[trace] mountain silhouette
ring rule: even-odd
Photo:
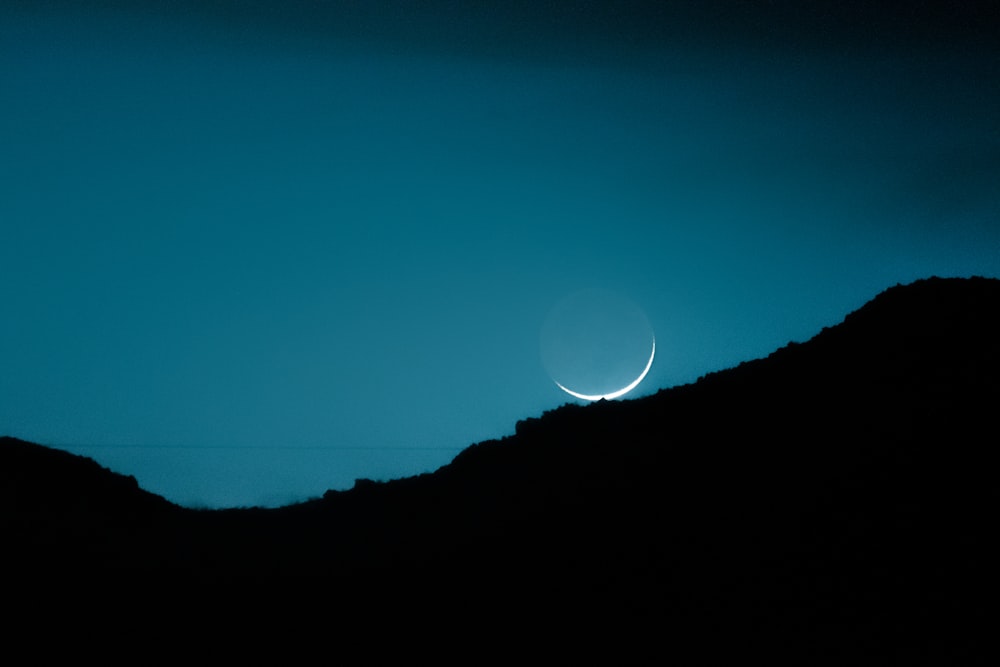
[[[130,605],[156,606],[183,595],[266,614],[262,599],[280,598],[288,610],[308,597],[357,610],[446,608],[472,614],[516,613],[519,618],[656,619],[663,655],[728,658],[764,655],[838,664],[863,656],[878,662],[975,659],[986,642],[987,584],[994,570],[995,469],[992,460],[1000,393],[1000,280],[932,278],[890,288],[805,343],[791,343],[767,356],[637,400],[568,405],[517,423],[514,436],[473,444],[436,472],[385,482],[358,480],[352,489],[276,509],[193,510],[172,504],[90,460],[12,438],[0,438],[0,520],[8,571],[56,596],[127,596]]]

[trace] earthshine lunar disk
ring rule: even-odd
[[[559,389],[580,400],[589,401],[618,398],[635,389],[649,373],[655,357],[656,341],[651,324],[638,305],[623,295],[608,289],[592,288],[577,291],[560,300],[551,308],[541,328],[540,341],[541,360],[550,378]]]
[[[648,373],[654,360],[656,347],[654,338],[652,344],[652,348],[649,359],[642,373],[631,383],[621,389],[607,394],[599,395],[587,395],[576,392],[564,386],[557,381],[553,380],[558,387],[567,393],[582,400],[595,401],[603,399],[610,400],[617,398],[624,395],[632,390],[639,385]]]

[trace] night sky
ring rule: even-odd
[[[389,479],[434,470],[472,443],[513,433],[515,422],[572,401],[549,374],[575,372],[551,337],[553,313],[583,294],[603,294],[623,315],[565,331],[596,336],[639,375],[655,332],[656,356],[648,375],[626,398],[649,394],[808,338],[889,286],[929,276],[1000,276],[1000,25],[995,2],[894,2],[512,2],[3,1],[0,13],[0,432],[85,454],[175,502],[200,507],[283,504],[353,485],[355,478]],[[595,382],[593,360],[581,355],[579,383]]]

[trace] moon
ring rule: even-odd
[[[556,303],[544,321],[540,335],[541,360],[549,376],[558,388],[577,399],[588,401],[618,398],[635,389],[645,378],[652,366],[656,352],[656,342],[652,326],[640,307],[628,298],[614,291],[600,288],[591,288],[573,292]]]
[[[626,386],[616,391],[602,395],[587,395],[576,392],[564,386],[557,381],[553,380],[558,387],[570,395],[583,400],[594,401],[603,399],[610,400],[623,396],[639,385],[648,373],[653,363],[656,348],[655,337],[652,342],[652,347],[649,359],[645,367],[639,376],[632,382]]]

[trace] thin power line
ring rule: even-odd
[[[325,451],[361,451],[382,450],[405,451],[458,451],[466,448],[457,446],[339,446],[277,445],[132,445],[100,444],[98,445],[62,445],[61,448],[68,449],[193,449],[260,450],[302,450]]]

